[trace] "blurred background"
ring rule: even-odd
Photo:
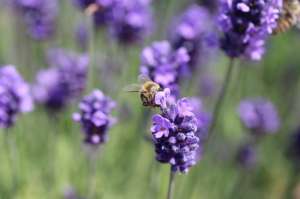
[[[155,159],[153,144],[144,138],[146,134],[150,135],[151,120],[148,108],[142,106],[137,93],[125,93],[122,88],[137,81],[140,70],[142,49],[153,42],[169,39],[177,19],[190,6],[197,3],[210,13],[211,19],[210,32],[217,34],[217,29],[214,24],[216,13],[213,1],[201,1],[153,0],[151,7],[153,14],[150,34],[136,43],[123,42],[112,36],[108,27],[95,28],[88,11],[80,8],[71,0],[59,0],[54,9],[45,10],[38,14],[49,14],[46,18],[54,19],[53,25],[55,29],[48,38],[34,38],[28,29],[27,19],[37,13],[31,10],[30,14],[21,11],[12,0],[0,0],[0,65],[15,65],[26,81],[35,84],[38,71],[49,67],[48,50],[57,48],[90,56],[90,73],[86,88],[82,94],[61,110],[52,112],[42,104],[37,104],[34,111],[19,117],[14,127],[2,131],[0,135],[0,199],[48,199],[60,198],[73,199],[88,198],[88,192],[93,187],[96,199],[127,198],[165,198],[169,176],[169,166],[158,163]],[[207,198],[212,199],[231,198],[267,198],[271,199],[290,198],[292,192],[296,198],[300,198],[300,187],[296,163],[288,158],[287,152],[293,138],[292,134],[298,131],[300,117],[299,92],[300,55],[298,57],[300,42],[300,31],[292,30],[287,33],[274,36],[269,40],[265,57],[259,62],[238,61],[238,65],[235,69],[215,131],[213,138],[206,144],[202,159],[186,174],[177,174],[176,179],[175,198]],[[109,131],[109,140],[97,153],[95,172],[91,174],[88,153],[83,143],[83,135],[79,124],[74,123],[71,116],[77,109],[81,96],[90,93],[94,88],[98,88],[117,102],[117,107],[112,114],[119,120]],[[249,133],[242,125],[236,110],[241,100],[255,97],[264,97],[271,101],[277,109],[281,124],[277,133],[263,137],[256,146],[256,165],[246,168],[237,163],[236,159],[239,148],[248,141]],[[207,113],[212,111],[222,83],[229,59],[215,46],[203,50],[203,62],[198,63],[195,72],[181,82],[181,96],[199,96]],[[13,151],[7,141],[7,136],[16,141]]]

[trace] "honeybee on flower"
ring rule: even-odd
[[[295,26],[296,26],[300,27],[300,1],[298,0],[284,0],[283,3],[282,13],[281,14],[279,20],[278,20],[276,29],[274,31],[275,34],[285,32],[289,30],[291,28]]]
[[[155,102],[155,97],[156,95],[161,89],[160,85],[153,81],[148,77],[144,75],[140,75],[138,79],[138,84],[132,84],[125,87],[124,90],[128,92],[138,92],[140,96],[140,98],[143,104],[143,106],[150,107],[157,107],[157,105]]]

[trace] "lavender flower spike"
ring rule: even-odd
[[[187,66],[190,59],[187,51],[185,48],[181,48],[175,51],[172,48],[169,42],[165,41],[161,41],[159,42],[155,42],[150,46],[143,49],[141,56],[141,65],[140,70],[141,74],[149,77],[153,81],[159,84],[163,88],[170,88],[172,96],[179,96],[179,82],[181,73],[180,72],[186,70]]]
[[[61,49],[54,49],[50,50],[48,56],[50,68],[39,72],[36,78],[36,85],[33,86],[33,91],[35,98],[35,100],[39,103],[46,105],[47,108],[54,110],[59,110],[63,108],[71,101],[75,98],[80,96],[84,89],[85,89],[89,60],[88,56],[84,55],[78,55],[74,53],[65,51]]]
[[[257,155],[255,147],[249,144],[245,145],[244,145],[239,148],[236,159],[238,164],[243,168],[246,169],[250,169],[256,166],[257,162]]]
[[[152,27],[152,22],[153,20],[151,8],[151,0],[116,0],[114,6],[112,10],[112,19],[109,25],[112,36],[120,41],[124,43],[130,43],[142,41],[144,38],[150,34]]]
[[[98,146],[98,145],[106,143],[108,139],[108,135],[107,133],[109,129],[117,120],[111,116],[111,112],[114,107],[115,109],[116,103],[106,96],[99,90],[94,90],[91,94],[83,98],[79,105],[80,113],[73,113],[73,120],[81,124],[83,131],[85,135],[85,141],[87,144],[94,145]]]
[[[33,102],[30,93],[29,85],[25,82],[17,71],[14,66],[4,66],[0,68],[0,128],[8,128],[14,125],[18,114],[24,112],[30,112],[33,108]]]
[[[74,4],[81,9],[85,9],[91,5],[96,3],[97,0],[73,0]]]
[[[41,40],[47,39],[53,35],[55,31],[56,20],[58,11],[58,4],[57,0],[12,0],[14,3],[14,5],[27,27],[29,35],[34,39]]]
[[[94,6],[96,8],[94,11],[94,13],[91,13],[89,14],[93,14],[93,18],[94,22],[97,27],[100,27],[107,24],[111,23],[112,19],[112,10],[118,2],[120,0],[73,0],[74,3],[79,9],[84,10],[88,9],[90,6]]]
[[[206,51],[209,51],[209,49],[203,49],[205,46],[206,40],[212,28],[212,20],[208,10],[206,8],[196,5],[192,5],[176,20],[175,25],[171,29],[170,40],[173,48],[177,49],[184,46],[187,50],[190,57],[189,65],[194,68],[198,63],[200,61],[205,61],[200,59],[200,55],[205,54]]]
[[[220,27],[223,33],[224,33],[221,39],[221,46],[227,55],[232,58],[236,58],[242,56],[248,58],[252,60],[260,60],[265,51],[265,43],[267,38],[271,35],[272,31],[277,25],[277,21],[279,17],[280,11],[282,7],[282,0],[221,0],[221,9],[219,19],[220,23]]]
[[[259,135],[267,133],[274,133],[279,129],[280,123],[279,117],[276,109],[272,103],[271,102],[264,99],[251,99],[249,100],[245,100],[241,102],[239,106],[238,111],[240,118],[244,125],[254,133],[258,135]]]
[[[198,152],[200,139],[197,135],[198,120],[192,110],[183,107],[183,104],[187,105],[185,99],[182,99],[175,103],[168,103],[167,107],[161,107],[162,113],[154,115],[152,119],[153,124],[151,128],[152,136],[153,141],[155,146],[156,158],[159,162],[164,163],[170,164],[173,172],[179,171],[183,173],[187,173],[190,167],[196,164],[198,157]]]

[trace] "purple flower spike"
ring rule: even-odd
[[[248,169],[252,168],[256,165],[257,161],[257,156],[256,151],[254,147],[250,145],[243,145],[239,150],[237,156],[237,161],[241,167]]]
[[[156,158],[159,162],[164,163],[170,164],[174,172],[179,171],[183,173],[187,173],[190,167],[196,164],[199,159],[200,154],[201,150],[200,145],[200,139],[197,134],[198,130],[198,121],[197,117],[193,112],[192,106],[187,99],[182,99],[174,103],[169,100],[166,107],[161,107],[162,113],[158,115],[154,115],[152,120],[153,124],[151,130],[152,134],[152,138],[155,146]]]
[[[151,129],[151,131],[156,139],[164,137],[168,137],[169,135],[169,129],[173,128],[172,127],[172,123],[170,121],[159,115],[154,115],[152,121],[153,119],[153,125]]]
[[[79,105],[80,113],[73,113],[73,120],[81,124],[83,131],[85,135],[85,141],[87,144],[94,145],[98,146],[98,145],[106,143],[108,139],[108,135],[107,133],[109,129],[117,120],[111,116],[111,112],[114,107],[115,109],[116,103],[106,96],[99,90],[94,90],[91,94],[83,98]]]
[[[148,36],[151,30],[153,18],[152,17],[152,13],[150,3],[152,2],[149,0],[116,0],[114,8],[112,10],[112,19],[110,25],[110,29],[112,36],[122,42],[126,43],[130,43],[142,41],[146,36]]]
[[[282,0],[221,0],[221,11],[219,19],[220,23],[220,27],[224,34],[221,40],[221,46],[228,56],[234,58],[242,56],[252,60],[260,60],[265,52],[265,43],[266,39],[270,36],[273,30],[277,25],[277,21],[279,17],[280,11],[282,7]]]
[[[209,12],[215,13],[217,11],[218,5],[218,0],[202,0],[198,0],[199,3],[201,1],[201,4],[205,7],[206,7],[211,11]]]
[[[97,9],[93,14],[94,22],[97,27],[102,27],[100,26],[106,25],[112,21],[112,10],[115,6],[119,0],[73,0],[74,4],[80,9],[83,10],[85,10],[90,6],[94,5]]]
[[[280,123],[279,117],[276,109],[272,103],[271,102],[264,99],[254,99],[250,100],[245,100],[241,102],[238,111],[240,118],[244,125],[254,133],[259,135],[261,134],[270,133],[274,133],[279,129]]]
[[[163,88],[169,88],[171,91],[171,95],[175,96],[179,96],[179,78],[180,72],[186,68],[189,61],[189,56],[187,51],[184,47],[174,51],[171,47],[170,43],[166,41],[162,41],[160,42],[155,42],[150,46],[143,49],[141,56],[141,66],[140,70],[142,75],[148,76],[152,80],[157,83]]]
[[[99,27],[104,26],[102,25],[107,25],[112,22],[113,14],[113,10],[118,2],[118,0],[96,0],[96,4],[100,7],[99,8],[96,13],[95,11],[94,17],[94,21],[96,26]]]
[[[43,40],[47,39],[53,35],[55,31],[56,20],[58,12],[58,4],[57,0],[14,0],[14,5],[27,27],[29,35],[34,39],[39,40]]]
[[[37,75],[36,80],[36,84],[33,88],[33,92],[36,100],[39,103],[46,105],[47,108],[54,110],[59,110],[63,108],[71,101],[75,98],[80,96],[85,88],[87,75],[87,70],[89,62],[88,56],[84,55],[77,55],[73,53],[65,51],[61,49],[55,49],[50,51],[48,56],[50,68],[45,70],[40,71]]]
[[[175,21],[175,26],[171,28],[170,40],[173,48],[177,49],[182,47],[186,48],[190,57],[189,65],[194,68],[201,60],[200,55],[206,54],[204,53],[210,50],[208,49],[202,49],[204,48],[211,30],[212,28],[212,20],[208,10],[206,8],[196,5],[192,5]],[[194,20],[198,18],[200,20]],[[205,60],[204,56],[203,57]]]
[[[14,66],[4,66],[0,68],[0,128],[8,128],[14,125],[18,114],[24,112],[30,112],[33,108],[32,97],[31,99],[29,85],[25,82],[17,71]]]

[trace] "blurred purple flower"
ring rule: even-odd
[[[30,95],[30,90],[29,86],[22,78],[14,66],[2,66],[0,69],[0,128],[8,128],[14,125],[18,114],[24,112],[30,112],[33,108],[33,103],[32,99]]]
[[[218,7],[218,0],[199,0],[197,1],[201,1],[201,5],[203,5],[203,6],[208,8],[210,11],[211,12],[213,13],[216,12],[216,11]]]
[[[213,96],[216,92],[218,86],[215,77],[211,74],[204,74],[200,80],[199,86],[200,90],[200,95],[204,97],[209,97]]]
[[[258,135],[264,134],[267,133],[274,133],[279,129],[280,123],[279,117],[276,109],[272,103],[271,102],[264,99],[251,99],[249,100],[245,100],[240,103],[238,110],[239,116],[245,127],[249,129],[254,133]]]
[[[220,27],[224,34],[221,40],[221,47],[226,53],[230,57],[234,58],[238,57],[243,56],[252,60],[260,60],[265,52],[265,43],[266,39],[270,36],[273,30],[277,25],[277,19],[279,18],[280,10],[282,7],[282,0],[221,0],[221,12],[219,17]]]
[[[172,95],[177,96],[179,95],[179,75],[182,75],[181,71],[185,70],[190,59],[187,51],[185,48],[181,48],[176,51],[172,50],[171,45],[166,41],[161,41],[159,42],[155,42],[151,44],[151,46],[144,48],[141,55],[141,64],[140,71],[142,75],[148,76],[152,80],[159,84],[163,88],[170,88]]]
[[[115,8],[117,3],[118,3],[118,0],[96,0],[96,3],[99,7],[98,11],[94,13],[94,19],[96,26],[100,27],[101,26],[106,25],[112,22],[113,9]]]
[[[15,7],[27,26],[28,32],[30,36],[34,39],[41,40],[47,39],[53,35],[55,31],[56,20],[58,12],[58,4],[57,0],[12,0],[14,1],[14,5]]]
[[[67,52],[61,49],[54,49],[49,51],[48,56],[50,68],[45,70],[40,71],[37,75],[36,80],[36,85],[34,85],[33,90],[34,95],[37,102],[46,105],[50,109],[59,110],[66,106],[73,98],[80,96],[85,87],[87,79],[87,72],[89,61],[88,55],[77,55],[71,52]]]
[[[190,57],[189,65],[193,68],[201,61],[207,61],[206,53],[210,50],[212,46],[207,46],[211,41],[212,37],[212,33],[210,33],[212,29],[212,18],[209,13],[209,12],[206,8],[196,5],[192,5],[175,21],[175,25],[172,26],[170,36],[170,40],[173,48],[177,49],[182,47],[186,48]]]
[[[151,0],[115,0],[115,5],[112,10],[112,19],[110,25],[110,31],[113,37],[124,43],[129,43],[141,41],[150,33],[152,25],[153,18],[152,17],[151,4],[150,6]]]
[[[89,6],[94,6],[98,8],[92,13],[93,15],[95,25],[98,27],[105,25],[106,25],[111,22],[112,18],[112,10],[118,2],[120,0],[73,0],[74,4],[80,9],[85,10],[89,8]]]
[[[77,192],[76,191],[73,187],[67,187],[64,192],[64,199],[83,199],[82,197],[78,196]]]
[[[87,9],[89,6],[94,5],[98,7],[93,16],[94,16],[95,25],[99,27],[104,25],[108,25],[110,33],[113,37],[120,41],[124,43],[128,43],[137,42],[143,40],[150,32],[152,28],[152,20],[153,22],[152,14],[151,5],[150,7],[151,0],[87,0],[75,0],[76,5],[82,9]]]
[[[240,146],[237,156],[237,161],[240,166],[247,169],[253,168],[256,165],[257,161],[257,156],[255,148],[251,145],[245,145],[241,147]]]
[[[96,3],[97,0],[73,0],[74,4],[81,9],[85,9],[91,5]]]
[[[190,167],[196,164],[199,159],[201,158],[202,152],[200,147],[201,143],[200,141],[201,137],[198,133],[201,131],[197,128],[202,128],[205,126],[199,121],[204,121],[194,113],[198,110],[195,110],[193,105],[189,99],[184,98],[174,102],[167,99],[161,101],[167,101],[166,106],[161,106],[161,114],[157,114],[153,116],[152,121],[153,123],[151,129],[153,142],[155,146],[156,158],[159,162],[164,163],[169,163],[171,166],[173,171],[179,171],[183,173],[187,173]]]
[[[108,135],[107,133],[109,129],[117,120],[111,116],[111,112],[114,107],[115,109],[116,103],[106,96],[99,90],[94,90],[91,94],[83,98],[79,105],[80,113],[73,113],[73,120],[81,124],[83,131],[85,135],[85,143],[92,145],[97,145],[106,143],[108,139]]]

